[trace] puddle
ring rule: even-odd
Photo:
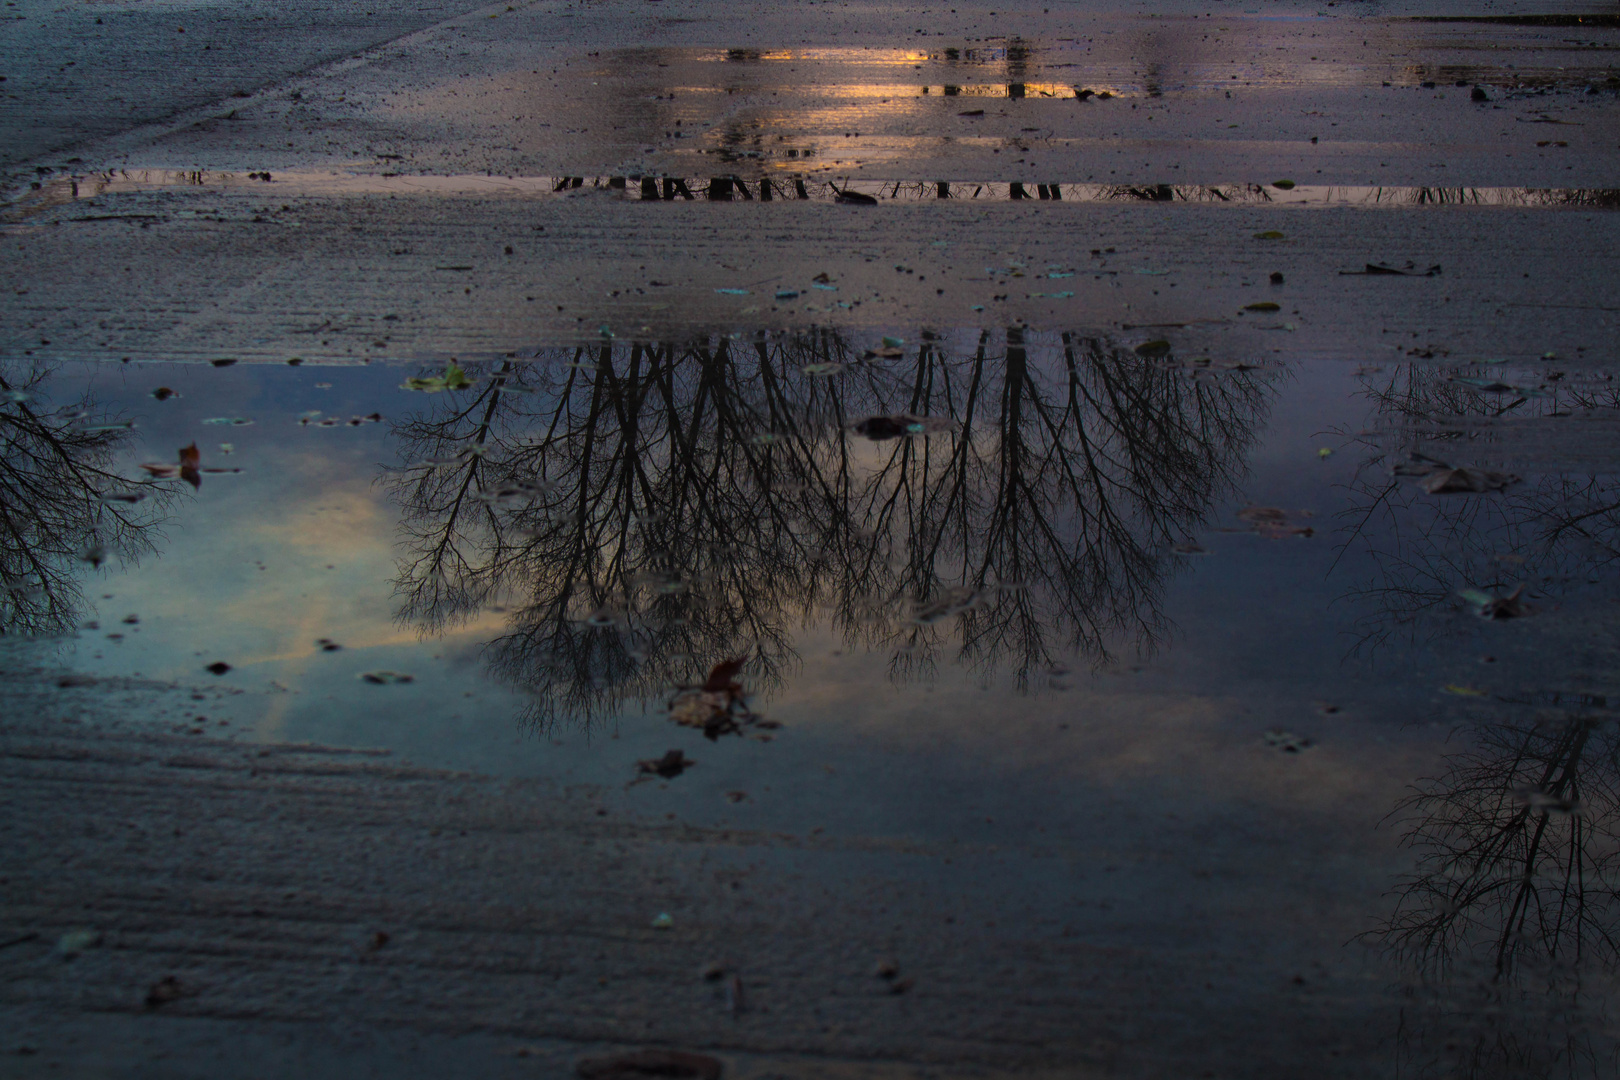
[[[46,671],[66,715],[93,701],[123,701],[122,725],[191,737],[380,748],[421,764],[592,786],[615,806],[725,824],[744,809],[753,826],[984,844],[1049,833],[1054,843],[1124,814],[1176,864],[1212,858],[1192,822],[1237,818],[1245,841],[1223,843],[1210,889],[1236,912],[1218,930],[1227,943],[1361,939],[1360,963],[1379,981],[1453,962],[1471,969],[1544,964],[1603,931],[1607,908],[1564,887],[1573,874],[1607,882],[1616,743],[1612,563],[1620,549],[1620,396],[1606,371],[1564,376],[1541,365],[1254,363],[1181,352],[1174,342],[1096,332],[898,327],[886,333],[737,334],[528,350],[519,359],[440,367],[5,363],[0,622],[10,669]],[[1096,913],[1108,941],[1152,940],[1133,892],[1162,871],[1143,869]],[[1419,998],[1419,1042],[1455,1021],[1456,989]],[[1273,877],[1279,843],[1323,863],[1309,880]],[[1532,931],[1513,930],[1526,903],[1550,914]]]

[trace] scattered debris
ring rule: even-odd
[[[642,1050],[613,1056],[584,1059],[576,1064],[576,1074],[584,1080],[721,1080],[723,1064],[713,1057],[680,1051],[660,1050]]]

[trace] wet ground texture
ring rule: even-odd
[[[1166,1077],[1612,1077],[1620,1067],[1613,993],[1620,931],[1620,573],[1620,21],[1601,7],[1191,3],[1110,9],[708,4],[675,0],[274,10],[253,4],[18,3],[0,45],[0,775],[0,1076]]]

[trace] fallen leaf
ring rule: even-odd
[[[1246,304],[1243,310],[1259,312],[1272,312],[1280,310],[1280,305],[1274,302],[1265,301]]]
[[[724,691],[732,692],[742,690],[735,680],[737,675],[741,672],[747,661],[747,657],[737,657],[717,663],[710,670],[702,689],[709,692]]]
[[[433,393],[448,390],[459,390],[469,388],[475,384],[453,359],[447,366],[443,376],[423,377],[409,376],[400,388],[409,390]]]
[[[87,950],[99,946],[104,938],[101,932],[93,929],[82,929],[66,932],[59,937],[54,950],[65,958],[72,959]]]
[[[171,974],[160,979],[149,987],[144,999],[144,1003],[147,1008],[156,1008],[185,996],[186,990],[177,978]]]
[[[1159,358],[1167,355],[1173,350],[1170,342],[1166,340],[1154,340],[1137,345],[1134,350],[1136,355],[1146,358]]]
[[[1458,595],[1473,605],[1475,614],[1483,618],[1492,619],[1504,619],[1522,617],[1531,614],[1531,609],[1521,598],[1526,586],[1521,584],[1510,593],[1498,594],[1476,589],[1460,589]]]
[[[638,772],[644,775],[655,775],[668,779],[677,777],[697,763],[691,759],[684,756],[683,750],[675,749],[667,752],[660,758],[637,761]]]
[[[1385,264],[1366,263],[1363,270],[1340,270],[1340,276],[1393,276],[1426,277],[1438,276],[1443,272],[1440,264],[1433,264],[1425,270],[1421,270],[1409,262],[1403,267],[1396,267]]]
[[[1255,239],[1266,240],[1277,240],[1285,238],[1285,234],[1276,230],[1268,230],[1253,234]]]
[[[1430,494],[1481,493],[1500,491],[1518,482],[1518,476],[1493,471],[1441,466],[1426,474],[1421,481],[1423,489]]]
[[[1251,526],[1254,533],[1270,539],[1276,539],[1288,536],[1296,536],[1309,537],[1315,534],[1312,526],[1297,524],[1286,511],[1273,507],[1249,506],[1238,511],[1237,517]]]
[[[1279,729],[1272,729],[1262,734],[1262,741],[1268,746],[1285,753],[1297,754],[1314,745],[1313,741]]]

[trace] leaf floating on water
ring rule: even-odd
[[[899,359],[904,355],[903,350],[898,347],[885,346],[867,350],[863,354],[863,359]]]
[[[589,613],[580,620],[584,625],[596,628],[616,627],[625,625],[626,620],[622,610],[610,605],[604,605]]]
[[[1280,305],[1274,302],[1262,301],[1245,305],[1243,310],[1259,312],[1274,312],[1280,310]]]
[[[1205,555],[1209,554],[1208,550],[1194,542],[1188,541],[1178,543],[1172,546],[1172,551],[1178,554],[1189,555]]]
[[[87,562],[97,569],[106,560],[108,553],[105,545],[98,541],[92,540],[83,547],[78,553],[78,558],[82,561]]]
[[[1381,263],[1366,263],[1363,270],[1340,270],[1340,276],[1388,276],[1431,277],[1438,276],[1443,272],[1440,264],[1432,265],[1426,269],[1419,269],[1409,261],[1404,267],[1396,267]]]
[[[1470,697],[1483,697],[1488,696],[1487,692],[1473,687],[1456,684],[1447,684],[1442,687],[1443,692],[1457,696]]]
[[[200,421],[205,425],[249,426],[255,423],[252,419],[237,417],[215,417],[205,419]]]
[[[681,686],[668,705],[670,718],[679,725],[700,729],[711,742],[724,734],[740,734],[744,726],[775,727],[779,725],[766,721],[748,708],[745,689],[737,679],[746,663],[747,657],[736,657],[714,664],[702,686]]]
[[[323,652],[332,652],[341,650],[343,646],[329,638],[320,638],[315,643]]]
[[[1153,340],[1141,344],[1135,347],[1134,351],[1137,356],[1145,358],[1159,358],[1169,355],[1173,349],[1170,342],[1166,340]]]
[[[660,758],[637,761],[638,772],[644,775],[655,775],[668,779],[677,777],[697,763],[692,759],[687,758],[681,750],[675,749],[667,752]]]
[[[894,337],[886,336],[882,338],[882,346],[890,348],[898,348],[903,347],[906,343],[904,339]]]
[[[181,479],[195,488],[200,488],[200,471],[198,467],[200,460],[200,452],[194,442],[178,451],[176,464],[162,463],[142,463],[139,467],[155,479]]]
[[[68,959],[72,959],[87,950],[99,946],[103,940],[102,932],[91,929],[81,929],[66,932],[58,938],[55,948],[56,953]]]
[[[166,386],[161,386],[150,392],[150,396],[159,401],[164,401],[181,396],[178,392]]]
[[[980,109],[959,112],[957,116],[964,117],[975,117],[985,115],[985,110]]]
[[[144,491],[119,491],[101,493],[98,497],[99,501],[106,503],[120,502],[130,504],[138,503],[146,498],[149,493]]]
[[[834,362],[823,362],[804,365],[801,370],[806,376],[819,377],[831,376],[842,373],[845,369],[846,365]]]
[[[1505,619],[1523,617],[1531,614],[1532,608],[1521,599],[1526,587],[1522,583],[1510,593],[1498,594],[1472,588],[1460,590],[1458,595],[1474,607],[1474,613],[1483,619]]]
[[[1281,190],[1292,190],[1296,186],[1295,181],[1285,179],[1272,182],[1272,186]]]
[[[850,205],[877,205],[879,200],[873,196],[846,188],[837,192],[834,202]]]
[[[747,657],[737,657],[715,664],[711,669],[701,689],[708,691],[724,691],[740,693],[742,688],[736,681],[747,661]]]
[[[920,436],[951,430],[956,426],[946,418],[919,416],[906,414],[898,416],[877,416],[865,418],[852,425],[852,431],[874,441],[885,441],[896,438]]]
[[[453,359],[446,367],[444,375],[428,377],[410,377],[400,386],[404,389],[432,393],[448,390],[461,390],[473,386],[474,382]]]
[[[1271,729],[1262,734],[1262,740],[1266,745],[1285,753],[1297,754],[1314,745],[1313,740],[1295,735],[1280,729]]]
[[[1579,799],[1572,796],[1561,796],[1546,791],[1540,788],[1527,786],[1515,790],[1514,794],[1517,801],[1533,810],[1575,816],[1582,814],[1582,805]]]
[[[1285,238],[1285,234],[1280,231],[1274,230],[1268,230],[1253,234],[1255,239],[1266,240],[1279,240]]]
[[[750,290],[739,288],[718,288],[713,291],[719,294],[727,295],[742,296],[750,295]]]
[[[1287,512],[1277,507],[1248,506],[1237,512],[1237,517],[1251,526],[1251,531],[1267,539],[1278,539],[1289,536],[1311,537],[1315,528],[1298,522]]]
[[[1515,475],[1485,470],[1439,466],[1426,473],[1421,480],[1422,488],[1430,494],[1487,493],[1501,491],[1518,482],[1519,478]]]
[[[208,665],[205,670],[217,676],[221,676],[233,669],[232,666],[224,661],[217,661]]]
[[[778,300],[789,300],[798,298],[800,294],[797,290],[786,289],[776,291],[774,298]]]
[[[389,670],[380,670],[362,673],[358,676],[359,680],[369,684],[380,685],[410,684],[414,682],[414,676]]]

